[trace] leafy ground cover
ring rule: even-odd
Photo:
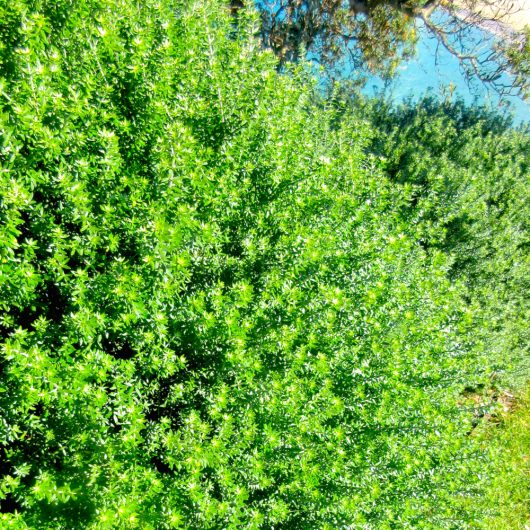
[[[474,435],[478,437],[487,449],[492,452],[496,465],[496,472],[488,486],[482,501],[483,509],[488,515],[484,523],[484,528],[493,528],[501,530],[526,530],[530,524],[530,391],[520,393],[515,397],[509,393],[501,394],[501,402],[496,414],[480,425]]]
[[[400,185],[374,143],[383,125],[323,99],[303,68],[279,75],[274,57],[258,49],[253,14],[241,15],[237,26],[218,2],[20,1],[0,4],[0,96],[1,100],[0,245],[0,510],[3,527],[20,529],[189,528],[307,529],[476,528],[483,522],[484,482],[495,473],[495,459],[472,432],[477,408],[462,405],[462,390],[488,384],[501,362],[484,348],[491,311],[482,313],[482,280],[471,284],[440,235],[448,232],[431,219],[441,207],[437,198],[423,208],[416,183]],[[494,327],[505,338],[504,324],[521,310],[515,306]]]

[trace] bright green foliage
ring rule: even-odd
[[[16,0],[0,4],[1,63],[0,284],[1,299],[0,486],[2,528],[65,529],[175,528],[302,529],[474,528],[481,514],[461,510],[453,497],[475,495],[483,456],[468,435],[472,413],[459,406],[459,391],[484,371],[459,336],[473,320],[457,285],[446,277],[450,263],[442,251],[427,252],[421,247],[422,228],[407,222],[403,213],[414,194],[389,182],[375,157],[365,155],[371,133],[364,121],[352,119],[338,126],[336,110],[319,106],[313,86],[298,72],[279,77],[273,57],[258,50],[253,19],[234,28],[224,8],[215,2]]]
[[[473,311],[475,321],[470,338],[477,349],[486,353],[490,364],[504,384],[517,385],[530,379],[528,351],[530,343],[530,255],[529,251],[530,239],[530,137],[528,128],[514,130],[507,121],[482,109],[471,109],[458,102],[442,103],[428,99],[418,104],[393,110],[384,104],[370,104],[363,109],[363,117],[368,117],[377,131],[371,150],[378,156],[390,179],[412,190],[413,202],[408,208],[409,222],[417,224],[426,247],[443,251],[452,258],[451,277],[462,280],[466,287],[466,298]]]
[[[494,458],[497,463],[497,472],[488,484],[483,500],[483,510],[489,514],[483,527],[501,530],[527,530],[530,521],[530,392],[527,388],[514,404],[509,402],[504,411],[499,413],[495,420],[484,425],[476,434],[485,447],[494,453]]]

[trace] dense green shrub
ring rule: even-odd
[[[473,413],[459,405],[461,388],[477,383],[482,361],[461,337],[474,318],[460,294],[461,286],[447,279],[450,262],[442,251],[426,251],[421,244],[424,231],[402,212],[414,197],[413,190],[392,185],[375,157],[366,155],[373,132],[365,121],[353,118],[338,125],[336,109],[316,103],[316,92],[302,72],[277,76],[274,59],[257,48],[252,18],[233,26],[223,6],[215,2],[92,0],[15,1],[0,3],[0,96],[1,100],[0,247],[1,360],[0,499],[2,527],[19,529],[216,528],[312,529],[475,528],[480,516],[453,499],[477,495],[483,456],[468,435]]]
[[[471,339],[477,348],[485,352],[500,384],[518,385],[530,379],[528,348],[530,344],[530,252],[530,206],[530,131],[527,126],[514,130],[509,120],[483,108],[468,107],[458,101],[441,102],[434,99],[426,99],[416,104],[410,103],[396,109],[382,102],[356,102],[356,111],[369,120],[376,131],[369,150],[377,156],[391,180],[411,189],[413,200],[407,207],[408,222],[416,224],[421,232],[424,246],[442,251],[451,257],[451,277],[461,280],[466,288],[465,296],[474,314]]]

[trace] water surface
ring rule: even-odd
[[[458,59],[444,48],[438,45],[437,41],[425,28],[420,26],[420,38],[418,44],[416,57],[402,64],[396,77],[390,82],[383,81],[380,77],[374,76],[370,78],[364,90],[365,95],[383,94],[392,101],[399,102],[409,98],[417,99],[427,93],[436,94],[447,94],[451,91],[454,96],[462,99],[469,104],[474,103],[483,104],[500,111],[513,114],[515,124],[524,123],[530,123],[530,105],[515,96],[508,96],[501,99],[491,88],[489,89],[479,81],[468,82],[463,73]],[[489,36],[480,29],[471,31],[468,38],[475,40],[477,44]]]

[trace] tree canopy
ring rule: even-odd
[[[391,75],[401,60],[414,52],[420,26],[436,38],[441,46],[457,57],[465,74],[479,79],[502,94],[511,93],[527,96],[530,82],[530,47],[529,30],[516,31],[504,22],[515,15],[521,7],[509,0],[330,0],[323,1],[307,0],[256,0],[261,13],[261,37],[265,45],[273,50],[282,62],[297,60],[302,51],[325,66],[327,72],[347,71],[349,76],[353,68],[358,72],[363,70]],[[478,43],[476,34],[470,39],[470,33],[477,28],[486,29],[485,33]],[[511,79],[506,76],[509,71]],[[243,5],[237,2],[232,5]]]

